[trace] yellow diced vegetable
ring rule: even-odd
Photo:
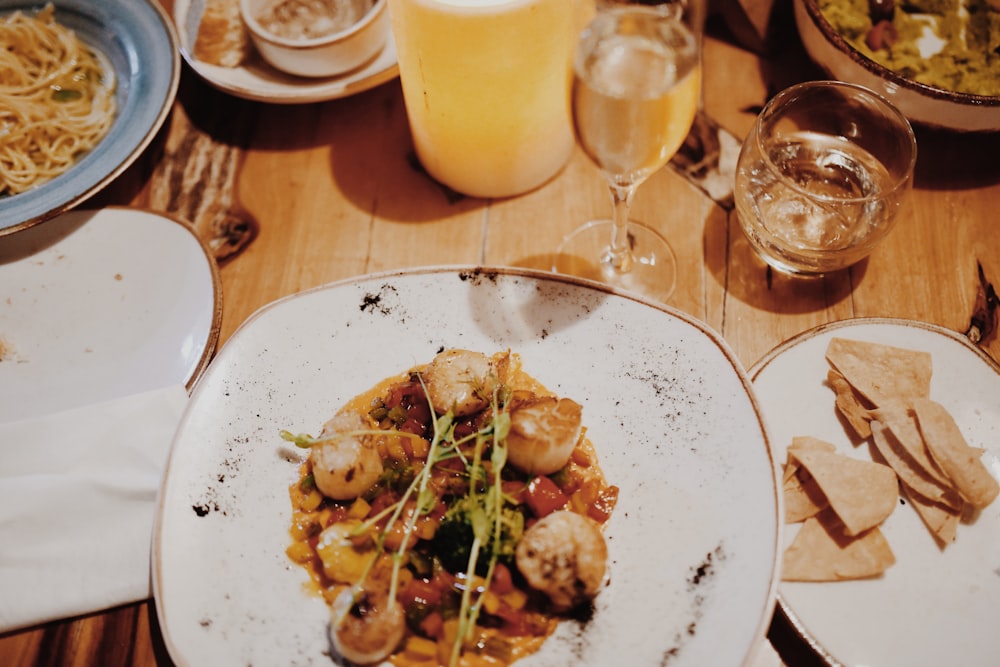
[[[367,517],[372,506],[363,498],[359,497],[352,504],[348,511],[348,517],[352,519],[363,519]]]
[[[293,522],[290,531],[291,536],[294,540],[302,542],[317,532],[319,527],[311,515],[296,514],[293,518]]]
[[[428,440],[421,438],[411,438],[409,441],[414,458],[421,459],[425,459],[429,456],[430,443]]]
[[[523,609],[529,599],[527,593],[520,589],[515,588],[503,595],[503,599],[512,609]]]
[[[313,488],[307,493],[303,497],[300,503],[300,509],[309,512],[316,510],[323,501],[323,496],[317,489]]]
[[[418,538],[425,540],[429,540],[433,538],[440,524],[440,520],[423,516],[418,522],[416,526],[416,534]]]
[[[483,594],[482,601],[483,608],[490,614],[496,614],[500,607],[501,601],[500,597],[491,590],[488,590]]]
[[[408,458],[402,444],[400,437],[388,437],[386,444],[386,451],[389,457],[398,461],[407,461]]]
[[[411,635],[406,641],[404,651],[406,658],[417,660],[434,659],[437,654],[437,642],[417,635]]]
[[[301,564],[307,563],[314,555],[310,546],[303,542],[295,542],[286,549],[286,555],[294,562]]]

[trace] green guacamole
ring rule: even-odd
[[[899,38],[890,46],[873,50],[865,41],[873,27],[869,12],[869,0],[818,0],[819,7],[830,24],[854,47],[871,59],[912,80],[947,90],[983,95],[1000,95],[1000,11],[990,7],[988,0],[896,0],[891,21]],[[918,46],[920,38],[932,55],[925,57]],[[928,31],[933,35],[929,41],[925,36]]]

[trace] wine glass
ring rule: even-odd
[[[700,52],[696,33],[686,23],[677,4],[654,6],[612,4],[601,7],[580,38],[574,59],[572,106],[577,139],[584,152],[608,180],[614,218],[590,221],[566,236],[558,248],[553,266],[554,271],[599,279],[610,284],[659,301],[667,300],[676,284],[676,261],[668,241],[652,228],[629,219],[630,206],[638,186],[669,161],[683,143],[693,123],[700,96]]]

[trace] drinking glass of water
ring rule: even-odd
[[[869,255],[894,225],[910,191],[916,156],[916,140],[907,118],[883,97],[862,86],[832,81],[812,81],[790,87],[774,96],[763,109],[743,144],[737,166],[734,195],[740,225],[754,250],[770,266],[785,273],[811,275],[822,274],[849,267]]]
[[[700,53],[696,32],[685,22],[677,5],[648,6],[611,4],[602,6],[581,36],[574,59],[574,79],[572,87],[572,110],[577,141],[586,155],[600,169],[609,184],[614,218],[588,222],[567,236],[558,248],[553,270],[593,278],[662,302],[672,293],[676,280],[676,262],[669,244],[654,228],[629,220],[630,205],[638,186],[669,161],[686,139],[698,107],[700,87]]]

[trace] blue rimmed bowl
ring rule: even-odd
[[[115,72],[117,112],[115,121],[104,139],[63,174],[22,193],[0,197],[0,236],[13,233],[49,219],[80,204],[101,190],[131,165],[151,142],[168,116],[177,92],[181,68],[178,41],[172,22],[156,0],[48,0],[55,6],[55,20],[75,31],[79,38],[102,54]],[[39,11],[46,0],[0,0],[0,17],[19,10],[29,13]]]

